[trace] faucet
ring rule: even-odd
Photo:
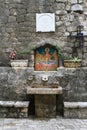
[[[48,81],[48,75],[42,75],[41,79],[43,80],[41,81],[46,81],[44,82]]]

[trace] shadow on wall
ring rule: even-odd
[[[28,95],[28,97],[30,104],[29,102],[28,112],[28,116],[35,116],[35,100],[34,95]]]

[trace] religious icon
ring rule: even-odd
[[[43,48],[39,48],[36,50],[35,61],[35,70],[40,71],[55,71],[57,69],[58,63],[58,57],[56,49],[52,47],[41,47]]]

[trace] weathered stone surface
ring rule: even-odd
[[[14,101],[0,101],[0,106],[3,107],[13,107],[15,103]]]
[[[87,66],[87,60],[85,58],[82,62],[82,66],[85,66],[83,67]]]
[[[76,27],[72,26],[72,28],[70,25],[68,28],[67,26],[67,31],[70,32],[76,31]]]
[[[87,51],[87,47],[86,45],[83,49],[84,53],[86,53]]]
[[[76,4],[72,6],[71,9],[73,11],[83,11],[83,9],[82,5]]]
[[[63,10],[57,10],[56,13],[56,15],[63,15],[67,14],[67,11]]]
[[[58,3],[57,5],[56,3],[57,9],[57,10],[61,10],[65,9],[65,4],[63,3]]]
[[[67,118],[83,118],[81,119],[86,118],[87,120],[87,110],[86,112],[87,106],[87,102],[64,102],[64,117]]]
[[[29,106],[29,102],[28,101],[24,102],[20,101],[22,102],[18,101],[17,101],[14,106],[17,107],[23,107],[27,108]]]
[[[12,0],[14,1],[10,0],[5,0],[6,3],[18,2],[19,3],[22,1],[20,0]]]
[[[6,118],[4,117],[9,118],[23,118],[28,117],[28,112],[29,102],[27,101],[28,102],[22,101],[16,101],[18,102],[12,101],[0,101],[0,117],[2,118]]]
[[[64,108],[87,108],[87,102],[64,102]]]
[[[84,58],[85,60],[87,57],[87,53],[85,53]]]
[[[83,3],[83,0],[79,0],[79,3]]]
[[[37,117],[49,117],[47,118],[52,117],[56,117],[56,95],[35,95],[35,113]]]
[[[15,69],[2,67],[0,69],[0,100],[11,100],[15,101],[20,100],[28,100],[26,96],[27,96],[27,91],[26,91],[32,83],[37,83],[41,84],[42,83],[41,76],[43,72],[34,72],[34,70],[33,69],[25,68],[19,68]],[[62,69],[58,69],[57,71],[48,73],[49,80],[48,81],[46,84],[53,84],[58,83],[61,87],[62,85],[63,91],[63,97],[64,101],[86,101],[87,99],[87,86],[87,81],[86,77],[87,73],[87,68],[72,69],[68,69],[64,68]],[[33,76],[34,74],[35,80],[29,80],[30,78],[28,77]],[[15,103],[17,104],[13,106],[21,106],[25,104]],[[62,100],[60,97],[60,104],[62,104]],[[12,102],[10,105],[8,102],[8,105],[12,106]],[[15,114],[14,116],[16,116]],[[26,104],[25,105],[26,107]]]
[[[87,17],[87,11],[86,11],[84,13]]]
[[[14,48],[18,50],[32,45],[32,44],[36,46],[36,48],[41,46],[47,44],[47,43],[55,46],[58,45],[63,53],[68,55],[71,57],[73,52],[72,49],[75,43],[76,47],[78,44],[76,41],[75,37],[71,38],[70,39],[69,35],[71,31],[74,36],[77,34],[77,26],[81,24],[85,27],[84,28],[83,34],[85,35],[84,39],[83,48],[87,47],[87,37],[86,39],[87,31],[87,1],[85,0],[53,0],[1,0],[0,7],[0,65],[3,66],[10,66],[9,59],[9,54],[10,50]],[[10,100],[12,99],[13,101],[18,100],[27,100],[26,89],[31,83],[33,81],[29,81],[29,77],[30,77],[32,72],[36,77],[36,82],[41,83],[43,83],[42,82],[39,75],[37,79],[38,72],[35,73],[33,67],[34,63],[34,55],[29,55],[30,66],[33,68],[33,70],[32,70],[28,68],[26,70],[7,68],[0,68],[0,99],[3,100]],[[59,84],[65,88],[70,88],[70,91],[64,91],[64,100],[72,101],[76,101],[76,99],[82,101],[86,101],[87,99],[87,93],[86,89],[87,83],[86,79],[87,75],[87,70],[81,68],[78,70],[59,70],[53,74],[53,71],[49,77],[49,82],[47,83],[59,82]],[[55,13],[55,17],[56,29],[54,33],[36,33],[36,13],[47,13],[45,12],[51,13]],[[78,55],[80,58],[84,58],[82,61],[82,66],[86,67],[87,65],[87,49],[84,49],[84,54],[82,53],[81,48],[77,48]]]
[[[64,2],[67,2],[67,0],[56,0],[56,2],[62,2],[60,3]]]
[[[55,45],[55,47],[57,43],[55,39],[57,39],[62,44],[61,48],[62,50],[65,46],[64,42],[62,39],[67,36],[70,31],[74,31],[76,35],[77,27],[76,29],[74,28],[78,26],[78,24],[83,24],[85,29],[85,32],[87,32],[87,30],[86,23],[84,26],[84,22],[87,23],[86,14],[86,7],[87,3],[86,1],[78,0],[80,1],[74,0],[70,0],[72,1],[66,0],[51,0],[43,1],[45,0],[40,1],[36,1],[34,0],[30,1],[26,0],[25,1],[21,0],[4,0],[6,1],[2,1],[0,5],[0,47],[1,47],[3,52],[5,53],[1,59],[1,61],[3,64],[4,65],[8,64],[9,58],[6,51],[9,48],[22,48],[30,45],[33,41],[36,46],[39,44],[40,46],[44,40],[45,41],[45,45],[48,41],[47,39],[51,39],[49,43]],[[56,26],[56,30],[54,34],[48,33],[50,34],[40,33],[36,33],[36,13],[40,13],[43,12],[41,13],[50,12],[55,13],[56,21],[55,20]],[[80,10],[80,13],[83,12],[83,15],[78,13]],[[65,41],[67,42],[72,42],[72,38],[71,41]],[[68,43],[66,45],[67,48]],[[77,14],[76,11],[78,12]],[[60,38],[61,35],[61,40]]]
[[[62,87],[57,87],[59,88],[28,88],[27,90],[27,94],[38,94],[47,95],[50,94],[48,95],[58,94],[62,94]]]
[[[72,53],[72,51],[71,47],[65,47],[64,50],[65,52]]]
[[[57,22],[56,21],[56,26],[62,26],[63,22],[61,21]]]
[[[8,22],[16,22],[16,17],[12,16],[9,16]]]
[[[71,5],[69,4],[70,5],[67,4],[66,6],[66,10],[69,11],[71,10]]]
[[[77,2],[77,0],[71,0],[71,4],[76,4]]]

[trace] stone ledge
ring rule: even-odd
[[[64,102],[64,108],[87,108],[87,102]]]
[[[5,107],[28,107],[29,106],[29,102],[27,101],[16,101],[18,102],[12,101],[0,101],[0,106]]]
[[[29,102],[27,101],[22,101],[24,102],[17,101],[14,106],[17,107],[28,107],[29,106]]]
[[[0,106],[5,107],[13,107],[15,103],[14,101],[0,101]]]
[[[63,93],[62,88],[63,87],[60,87],[56,88],[27,88],[27,94],[43,94],[44,95],[49,94],[53,95],[54,94],[62,94]]]

